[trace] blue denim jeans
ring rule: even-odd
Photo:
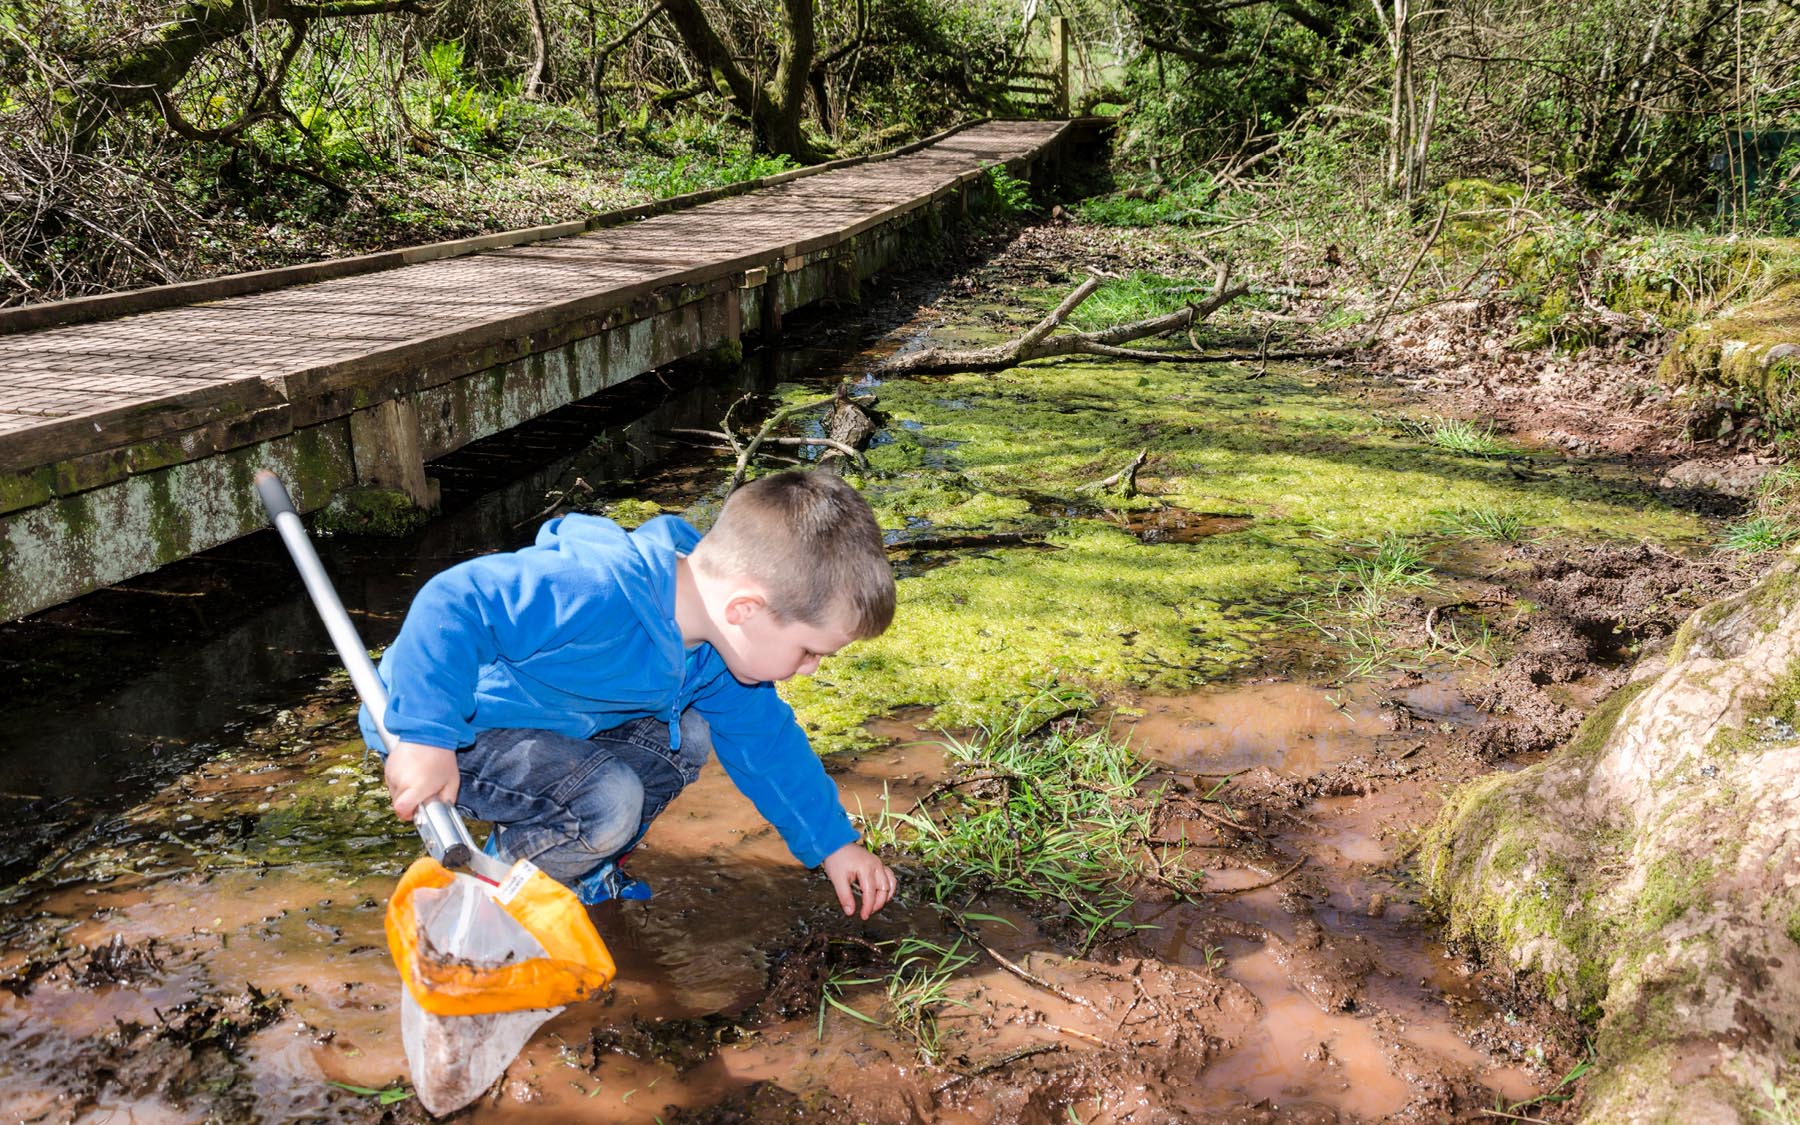
[[[495,823],[501,854],[511,859],[529,859],[556,880],[571,884],[627,849],[676,794],[696,779],[713,749],[706,721],[690,709],[680,717],[680,749],[671,750],[668,725],[656,719],[638,719],[584,740],[534,728],[481,731],[474,744],[458,753],[461,782],[457,803],[465,815]]]

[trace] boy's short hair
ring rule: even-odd
[[[889,627],[895,608],[895,587],[881,532],[869,505],[857,490],[830,472],[787,472],[761,477],[734,491],[691,555],[693,564],[715,578],[749,577],[768,592],[770,610],[782,620],[818,626],[845,624],[856,640],[876,636]]]

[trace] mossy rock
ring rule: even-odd
[[[415,505],[405,493],[395,490],[372,488],[356,488],[340,493],[314,517],[314,527],[321,532],[331,534],[341,533],[399,537],[417,530],[429,520],[429,513]]]
[[[1776,289],[1764,298],[1716,318],[1693,325],[1679,333],[1661,365],[1660,376],[1673,385],[1715,389],[1776,419],[1792,417],[1800,406],[1800,282],[1791,282]]]

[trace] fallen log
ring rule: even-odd
[[[885,372],[911,374],[947,371],[997,371],[1032,360],[1079,354],[1158,361],[1177,357],[1171,354],[1118,347],[1127,341],[1189,329],[1250,290],[1248,285],[1230,283],[1228,260],[1218,265],[1213,292],[1206,298],[1174,312],[1092,332],[1071,332],[1058,335],[1054,331],[1100,286],[1102,278],[1091,276],[1044,318],[1016,340],[987,348],[963,350],[932,348],[887,360]]]
[[[846,459],[858,465],[863,464],[862,451],[879,427],[870,412],[874,399],[858,400],[851,395],[847,384],[842,384],[832,397],[786,406],[775,412],[752,434],[742,437],[731,419],[735,411],[754,396],[746,395],[728,409],[719,430],[676,428],[665,431],[672,434],[703,437],[723,442],[737,461],[728,489],[732,492],[744,482],[752,462],[762,448],[767,445],[823,447],[827,451],[820,463]],[[818,437],[777,436],[776,431],[795,415],[825,407],[832,407],[825,424],[830,436]]]
[[[873,412],[874,400],[852,398],[848,381],[837,386],[825,423],[826,436],[831,442],[819,460],[819,466],[837,472],[844,460],[860,462],[860,451],[865,449],[879,428],[879,420]]]

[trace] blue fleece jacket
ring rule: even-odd
[[[709,643],[686,652],[675,616],[676,558],[691,551],[701,536],[676,516],[658,517],[631,533],[604,518],[575,514],[545,522],[531,547],[469,560],[434,576],[421,590],[378,668],[390,694],[384,724],[400,740],[447,748],[468,747],[481,729],[542,728],[582,739],[640,717],[660,717],[678,740],[678,716],[692,705],[711,725],[715,754],[735,784],[778,831],[796,858],[810,868],[857,835],[841,805],[837,790],[774,684],[740,684]],[[363,736],[377,751],[383,748],[365,709],[362,715]]]

